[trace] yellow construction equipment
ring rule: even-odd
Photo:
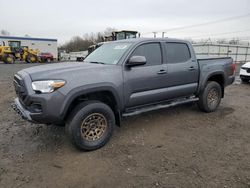
[[[0,61],[2,61],[7,64],[10,64],[15,62],[15,60],[26,61],[24,62],[31,63],[38,62],[39,60],[38,56],[39,50],[29,49],[28,46],[6,46],[4,42],[1,43],[4,45],[0,45]]]
[[[96,49],[106,42],[111,41],[121,40],[128,39],[136,38],[138,33],[139,38],[140,37],[140,33],[136,32],[138,31],[124,30],[120,30],[122,31],[113,31],[110,36],[105,36],[104,38],[104,42],[100,42],[100,43],[92,45],[88,47],[88,54],[89,54]]]
[[[12,53],[12,51],[10,47],[11,46],[5,46],[5,45],[4,41],[2,44],[4,45],[0,45],[0,61],[2,61],[7,64],[13,64],[15,62],[15,58]]]
[[[27,62],[28,63],[32,63],[37,62],[39,61],[38,56],[39,50],[36,50],[30,49],[27,47],[22,47],[22,50],[20,55],[21,59],[22,60]]]

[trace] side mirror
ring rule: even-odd
[[[135,66],[143,65],[146,64],[146,60],[145,56],[133,56],[127,61],[126,65],[130,67]]]

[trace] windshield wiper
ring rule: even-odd
[[[90,61],[89,63],[101,64],[105,64],[106,63],[94,61]]]

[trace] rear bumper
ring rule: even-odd
[[[234,76],[230,76],[227,81],[226,85],[231,85],[235,80],[235,76],[233,75]]]

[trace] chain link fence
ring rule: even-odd
[[[196,52],[197,58],[212,57],[232,57],[235,62],[237,63],[241,63],[250,62],[250,46],[244,45],[240,45],[222,44],[193,44],[195,52]]]

